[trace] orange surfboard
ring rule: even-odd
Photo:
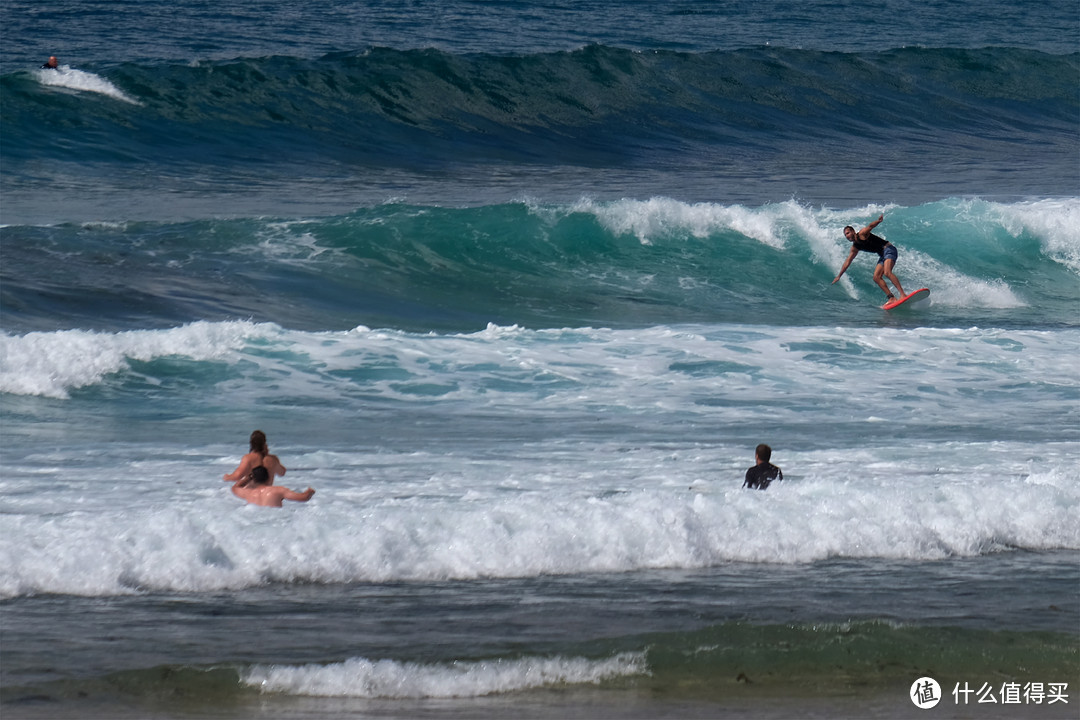
[[[886,310],[891,310],[905,305],[909,303],[917,303],[923,300],[928,299],[930,291],[928,288],[922,288],[906,295],[898,299],[890,300],[881,307]]]

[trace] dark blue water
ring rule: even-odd
[[[977,5],[961,13],[920,3],[794,3],[762,13],[753,3],[671,3],[659,11],[639,3],[524,4],[342,3],[284,13],[267,8],[193,4],[84,6],[7,4],[7,39],[2,57],[5,222],[97,219],[174,216],[340,212],[398,196],[419,203],[488,204],[534,195],[546,200],[665,196],[684,200],[750,204],[793,199],[850,208],[874,201],[911,204],[972,195],[996,199],[1073,196],[1078,185],[1077,17],[1070,3],[1049,3],[1033,9]],[[45,74],[32,70],[49,54],[60,54],[65,71]],[[62,205],[44,199],[65,194]]]
[[[350,2],[8,2],[0,6],[0,445],[0,700],[4,717],[792,717],[910,717],[910,684],[928,674],[943,684],[942,717],[1073,717],[1080,677],[1080,474],[1080,229],[1080,13],[1074,0],[1043,2]],[[223,482],[258,426],[289,469],[285,484],[318,489],[313,501],[276,511],[244,506]],[[931,287],[929,303],[886,314],[865,253],[832,285],[848,249],[841,230],[881,216],[906,290]],[[956,684],[1064,684],[1070,703],[964,706],[950,693]],[[757,442],[770,442],[786,480],[761,494],[739,488]],[[59,72],[38,67],[57,54]]]

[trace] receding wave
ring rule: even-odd
[[[509,655],[417,661],[357,656],[338,662],[267,665],[164,666],[129,670],[84,679],[5,688],[2,697],[11,712],[25,705],[112,696],[121,687],[127,703],[150,706],[164,702],[175,708],[179,696],[189,710],[230,708],[243,715],[247,706],[258,707],[261,695],[347,699],[358,701],[503,697],[511,701],[517,694],[546,689],[561,691],[634,687],[658,695],[677,693],[681,698],[726,701],[749,698],[757,703],[779,692],[796,691],[809,698],[847,695],[853,686],[892,692],[931,669],[943,685],[973,677],[1003,677],[1026,682],[1071,682],[1079,670],[1074,636],[1062,633],[908,626],[874,620],[844,623],[782,624],[724,623],[686,631],[627,636],[579,643],[575,653]]]
[[[444,664],[404,662],[355,658],[331,665],[279,666],[258,666],[245,672],[241,681],[264,691],[315,696],[393,698],[432,698],[473,697],[559,685],[594,684],[615,678],[646,673],[644,653],[623,653],[616,656],[599,660],[559,657],[498,658],[476,661],[456,661]]]

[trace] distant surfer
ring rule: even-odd
[[[898,258],[898,252],[895,246],[883,238],[870,232],[885,219],[882,214],[878,219],[857,232],[850,226],[845,227],[843,231],[846,238],[852,245],[850,252],[839,273],[831,284],[835,284],[841,278],[859,251],[872,252],[880,256],[873,275],[874,282],[886,293],[888,302],[896,299],[885,282],[885,277],[894,285],[901,299],[906,297],[899,280],[892,270]]]
[[[269,507],[283,507],[283,500],[306,502],[315,494],[315,490],[309,487],[303,492],[297,492],[283,486],[271,484],[272,478],[266,467],[259,466],[253,469],[250,475],[237,481],[232,488],[233,494],[243,499],[250,504]]]
[[[237,483],[248,480],[256,468],[265,468],[268,475],[269,484],[273,483],[275,477],[286,475],[286,469],[277,457],[269,453],[266,436],[260,429],[251,433],[249,440],[250,451],[242,459],[236,470],[223,476],[225,481]]]
[[[48,69],[59,70],[58,60],[56,56],[50,56],[47,61],[40,67],[43,69]]]
[[[780,468],[770,463],[772,448],[766,444],[759,444],[755,450],[755,465],[747,470],[743,487],[747,488],[764,490],[775,480],[783,480],[783,475]]]

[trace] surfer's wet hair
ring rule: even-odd
[[[759,444],[755,450],[757,456],[761,462],[769,463],[772,451],[770,446],[766,444]]]

